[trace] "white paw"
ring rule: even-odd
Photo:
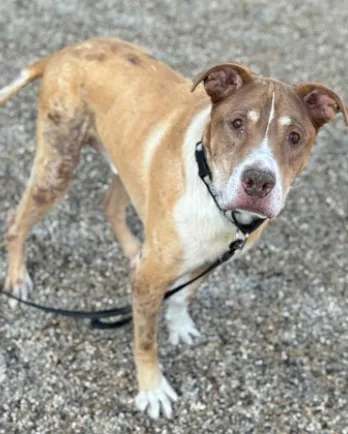
[[[167,418],[171,418],[172,414],[172,406],[171,401],[175,402],[178,398],[176,393],[165,378],[166,377],[162,376],[159,387],[155,389],[151,390],[141,390],[136,397],[135,402],[137,409],[143,412],[146,411],[149,416],[153,419],[158,419],[161,413]]]
[[[192,345],[194,341],[193,337],[199,337],[200,334],[195,325],[193,321],[187,311],[184,311],[175,317],[173,316],[167,320],[169,335],[169,342],[173,345],[178,345],[181,341],[189,345]]]
[[[18,284],[14,284],[12,290],[13,295],[21,299],[26,300],[27,300],[29,295],[31,292],[33,288],[33,283],[28,273],[26,272],[22,283]],[[11,299],[10,298],[9,303],[9,304],[11,308],[16,308],[18,304],[17,300]]]

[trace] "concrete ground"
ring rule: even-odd
[[[130,433],[317,433],[348,433],[348,267],[347,248],[348,226],[348,134],[340,117],[321,132],[306,170],[291,192],[284,212],[269,228],[258,246],[242,260],[227,264],[212,274],[192,306],[192,313],[202,333],[193,347],[172,348],[166,341],[166,330],[160,333],[161,359],[169,379],[181,395],[172,421],[153,422],[135,410],[132,401],[136,390],[131,345],[131,326],[115,331],[91,331],[87,323],[49,316],[28,308],[10,309],[3,296],[0,302],[0,433],[85,433],[89,434]],[[29,62],[71,42],[97,35],[115,35],[150,48],[154,54],[189,77],[207,66],[221,61],[240,60],[250,65],[255,71],[293,83],[309,80],[319,80],[335,89],[348,102],[347,78],[348,60],[348,7],[342,1],[230,0],[200,1],[146,0],[142,2],[102,0],[90,1],[2,0],[0,7],[0,86],[5,85]],[[79,308],[121,305],[129,299],[129,268],[103,217],[101,203],[111,175],[105,162],[91,151],[85,151],[72,188],[66,201],[32,232],[28,249],[29,269],[36,285],[32,299],[52,305]],[[13,98],[0,112],[0,224],[3,232],[7,212],[17,204],[29,175],[35,148],[36,84]],[[5,278],[6,266],[5,242],[0,236],[0,278]],[[136,231],[142,231],[134,215],[130,211],[130,221]]]

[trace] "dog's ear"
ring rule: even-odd
[[[253,80],[253,73],[244,65],[237,63],[227,63],[225,64],[217,65],[198,74],[193,80],[191,91],[195,90],[199,83],[203,82],[206,93],[209,95],[214,104],[231,93],[237,90],[247,83]]]
[[[347,109],[339,96],[334,92],[328,88],[320,84],[314,83],[303,83],[296,86],[297,93],[298,93],[305,103],[308,109],[314,124],[318,129],[324,124],[332,120],[339,111],[341,111],[346,125],[348,125],[348,114]]]

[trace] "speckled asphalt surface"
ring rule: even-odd
[[[89,434],[130,433],[348,433],[348,266],[347,249],[348,227],[348,135],[341,118],[322,130],[307,168],[291,192],[284,212],[270,227],[259,244],[248,256],[213,273],[192,306],[192,314],[202,333],[193,347],[171,348],[164,327],[160,334],[160,354],[167,376],[181,395],[172,420],[153,422],[135,410],[132,402],[136,389],[131,347],[131,326],[115,331],[90,331],[87,323],[52,317],[24,308],[12,311],[3,297],[0,301],[0,433],[85,433]],[[348,60],[348,6],[339,1],[246,0],[241,2],[219,1],[75,1],[34,0],[30,2],[3,0],[0,5],[0,86],[5,85],[29,62],[71,42],[97,35],[118,36],[150,48],[153,53],[189,77],[212,63],[229,60],[240,60],[250,65],[255,71],[293,83],[316,79],[334,88],[348,102],[347,78]],[[28,249],[29,269],[35,283],[34,299],[48,304],[76,308],[108,306],[127,302],[130,290],[128,266],[103,217],[101,204],[110,176],[109,169],[100,157],[86,150],[67,200],[32,232]],[[7,211],[17,204],[29,175],[35,147],[35,120],[37,84],[24,90],[0,110],[0,223],[3,232]],[[0,237],[0,278],[5,277],[6,263],[4,239]],[[135,231],[142,232],[139,223],[131,210],[128,216]]]

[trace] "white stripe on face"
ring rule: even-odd
[[[270,125],[273,119],[274,119],[275,109],[275,94],[273,91],[272,95],[272,99],[270,112],[268,122],[263,140],[262,141],[260,147],[267,146],[268,148],[268,136]]]

